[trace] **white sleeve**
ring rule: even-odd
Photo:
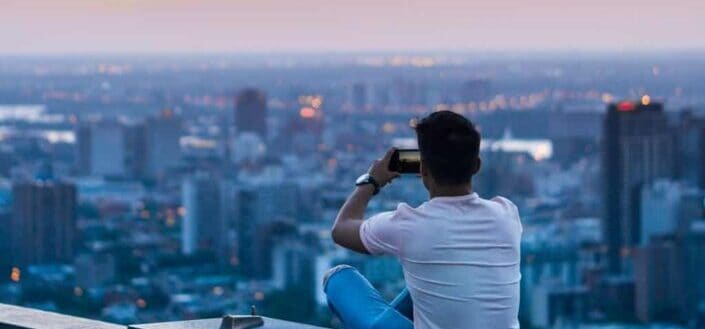
[[[398,242],[400,233],[398,220],[395,220],[396,211],[391,211],[378,214],[364,221],[360,227],[360,237],[363,244],[369,253],[373,255],[389,255],[398,256]]]

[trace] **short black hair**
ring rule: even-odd
[[[421,158],[423,162],[428,168],[430,174],[439,185],[457,185],[469,183],[475,171],[479,156],[481,135],[471,121],[459,114],[449,111],[437,111],[418,121],[415,126]]]

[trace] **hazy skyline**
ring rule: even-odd
[[[358,0],[354,1],[306,0],[292,1],[158,0],[0,0],[0,54],[45,53],[158,53],[265,52],[391,51],[494,50],[627,50],[705,50],[705,2],[700,0],[645,1],[627,0],[560,1],[556,0],[520,0],[468,1],[444,0],[428,1],[400,0],[380,1]]]

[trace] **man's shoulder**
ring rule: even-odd
[[[395,210],[380,212],[368,219],[383,220],[389,220],[394,221],[408,219],[413,218],[414,214],[418,212],[417,208],[412,207],[405,203],[399,203]]]
[[[512,201],[505,197],[501,196],[496,196],[492,198],[488,200],[488,201],[497,203],[505,207],[512,208],[516,208],[516,206]]]
[[[485,199],[485,202],[492,206],[502,210],[502,211],[510,214],[518,218],[519,218],[519,213],[518,208],[512,201],[505,197],[501,196],[496,196],[490,199]]]

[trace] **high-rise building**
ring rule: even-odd
[[[78,156],[78,166],[82,174],[98,176],[122,176],[126,175],[124,126],[116,120],[112,119],[107,119],[98,121],[81,123],[77,129],[77,134],[78,142],[77,146]]]
[[[132,123],[124,125],[125,166],[126,165],[129,176],[136,178],[144,177],[145,174],[147,157],[146,154],[146,128],[144,122]]]
[[[296,185],[284,183],[266,182],[254,185],[240,186],[234,189],[231,198],[236,200],[233,209],[233,216],[236,220],[238,248],[237,248],[240,272],[247,277],[265,279],[270,277],[272,268],[272,244],[276,236],[287,233],[291,228],[289,224],[295,219],[296,214],[298,189]]]
[[[123,176],[126,172],[125,159],[124,130],[122,124],[114,120],[104,120],[94,123],[91,127],[91,140],[90,144],[91,174],[98,176]]]
[[[195,176],[185,179],[182,185],[182,204],[186,210],[182,226],[182,253],[191,255],[197,251],[210,251],[222,256],[226,248],[227,232],[222,213],[221,188],[219,180],[206,173],[197,173]]]
[[[680,124],[677,131],[678,151],[678,155],[677,172],[678,178],[694,183],[701,188],[705,188],[705,166],[701,164],[705,163],[705,117],[697,117],[690,111],[685,111],[681,113]]]
[[[267,117],[267,98],[264,92],[256,89],[248,88],[239,92],[235,100],[235,124],[237,133],[249,132],[253,132],[259,135],[266,141],[267,135],[266,119]]]
[[[146,174],[153,177],[157,177],[164,174],[166,170],[177,165],[181,158],[180,138],[181,136],[182,120],[172,109],[165,109],[157,116],[148,118],[145,123],[145,147],[146,155],[145,164]]]
[[[687,322],[694,319],[697,313],[699,304],[705,297],[705,283],[702,279],[702,264],[705,260],[705,233],[701,230],[679,235],[663,236],[657,239],[652,239],[648,245],[637,248],[634,255],[635,279],[635,309],[637,318],[644,322],[664,321],[671,322]]]
[[[648,96],[644,96],[641,102],[622,102],[609,105],[604,123],[602,156],[605,212],[603,218],[604,236],[607,248],[608,268],[611,273],[618,273],[622,271],[623,260],[627,259],[633,246],[638,243],[641,231],[640,212],[640,199],[642,187],[658,178],[672,177],[674,165],[674,142],[662,104],[651,102]]]
[[[76,163],[79,174],[86,175],[116,177],[143,177],[146,158],[145,141],[145,123],[126,123],[111,119],[96,121],[81,122],[76,129],[77,140],[76,145]]]
[[[705,206],[703,202],[705,198],[705,190],[696,188],[692,182],[678,182],[670,180],[658,180],[644,187],[641,193],[641,230],[640,245],[648,245],[653,238],[665,235],[682,235],[687,233],[698,219],[703,218],[702,210]]]
[[[10,241],[11,249],[10,255],[15,266],[23,266],[31,264],[65,262],[72,261],[74,250],[74,239],[76,227],[76,215],[77,195],[75,185],[58,181],[26,181],[13,183],[13,197]]]

